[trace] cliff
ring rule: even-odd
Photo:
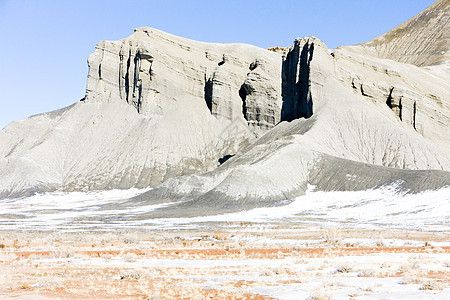
[[[292,47],[275,52],[244,44],[214,44],[198,42],[178,37],[150,28],[138,28],[131,36],[119,41],[101,41],[89,58],[86,98],[69,107],[13,123],[0,132],[0,197],[14,197],[55,190],[70,191],[141,187],[158,187],[135,201],[163,202],[184,199],[184,206],[236,207],[241,206],[271,205],[304,193],[308,183],[326,190],[358,190],[396,183],[400,188],[414,192],[450,185],[450,148],[449,123],[450,110],[448,77],[418,66],[387,60],[347,47],[330,50],[319,39],[312,37],[295,40]]]

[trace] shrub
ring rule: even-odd
[[[420,289],[423,290],[442,290],[444,289],[444,285],[441,282],[429,280],[423,283]]]

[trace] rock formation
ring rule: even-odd
[[[395,184],[401,189],[414,192],[450,185],[450,147],[449,124],[450,110],[448,76],[418,66],[388,60],[365,53],[364,46],[344,47],[332,50],[315,37],[297,39],[292,47],[270,51],[243,44],[213,44],[192,41],[149,28],[139,28],[130,37],[116,42],[102,41],[88,60],[89,68],[86,96],[83,100],[65,109],[32,117],[26,120],[12,123],[0,132],[0,198],[26,195],[36,192],[105,189],[153,186],[153,190],[131,201],[135,203],[143,201],[155,203],[179,201],[172,212],[186,214],[201,207],[230,211],[242,208],[276,204],[302,194],[310,183],[324,190],[357,190]],[[420,58],[426,56],[435,49],[424,45],[420,50]],[[435,7],[448,7],[448,1],[438,1]],[[428,23],[416,22],[415,27],[428,27]],[[393,47],[403,47],[404,43],[396,42]],[[414,28],[415,32],[426,32],[421,28]]]
[[[420,14],[407,21],[390,31],[370,41],[357,46],[354,48],[363,48],[364,53],[374,55],[378,57],[390,59],[419,66],[427,66],[445,63],[450,60],[450,0],[440,0],[437,1]]]
[[[101,41],[88,61],[89,69],[86,98],[72,106],[55,112],[34,116],[26,120],[12,123],[0,133],[0,195],[4,197],[58,189],[74,190],[105,189],[156,186],[169,178],[192,173],[201,173],[218,167],[220,158],[237,153],[239,149],[280,122],[281,106],[281,55],[252,46],[240,44],[211,44],[196,42],[147,28],[139,28],[128,38],[117,42]]]
[[[317,38],[298,39],[285,56],[283,66],[283,87],[290,86],[294,91],[289,92],[289,98],[283,96],[283,108],[288,108],[290,122],[282,122],[258,139],[220,167],[209,173],[186,176],[170,179],[158,187],[132,200],[156,203],[179,201],[178,203],[159,212],[151,213],[152,217],[197,215],[200,207],[205,214],[229,212],[261,206],[276,205],[303,194],[309,183],[321,190],[360,190],[394,185],[400,190],[414,192],[450,185],[450,164],[448,128],[449,104],[447,99],[449,91],[446,81],[427,70],[410,65],[357,55],[345,49],[330,50]],[[393,107],[392,98],[408,98],[415,94],[415,122],[410,122],[405,113],[412,110],[402,110],[403,118]],[[404,92],[393,97],[396,88]],[[429,171],[416,169],[434,169]]]

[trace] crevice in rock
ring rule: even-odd
[[[224,53],[222,56],[222,62],[221,60],[218,64],[218,66],[221,66],[225,64],[225,61],[226,63],[228,59],[226,55]]]
[[[101,66],[102,66],[100,62],[98,69],[98,78],[101,79]]]
[[[314,43],[311,43],[311,45],[309,51],[309,62],[311,62],[313,58],[314,48]],[[309,65],[308,66],[309,68]]]
[[[129,80],[129,76],[131,60],[131,49],[130,51],[127,59],[127,63],[125,77],[125,94],[126,102],[129,103],[129,88],[130,90],[129,84],[130,84]]]
[[[124,97],[123,93],[122,88],[124,88],[124,84],[122,76],[123,77],[124,77],[126,73],[126,69],[125,72],[123,66],[124,55],[121,53],[119,53],[119,79],[118,77],[119,82],[118,86],[119,94],[120,99],[123,99]]]
[[[413,127],[416,131],[417,130],[416,127],[416,112],[417,108],[416,101],[414,101],[413,108]]]
[[[308,118],[312,116],[313,112],[313,104],[311,92],[310,67],[310,64],[313,58],[314,48],[314,43],[306,42],[301,49],[300,42],[302,41],[296,41],[292,50],[288,52],[283,61],[282,68],[282,92],[283,104],[281,114],[281,121],[291,121],[300,118]]]
[[[137,110],[139,114],[140,112],[140,111],[142,103],[142,85],[143,84],[139,83],[138,87],[138,91],[137,106]]]
[[[252,62],[249,67],[249,70],[252,71],[256,69],[258,65],[257,66],[257,62]]]
[[[392,102],[392,93],[394,89],[394,88],[393,86],[390,90],[389,94],[386,101],[387,106],[392,110],[393,107]],[[362,87],[361,88],[362,90]]]
[[[366,97],[370,96],[364,92],[363,84],[361,84],[360,87],[361,94]]]
[[[154,72],[152,68],[153,62],[153,60],[150,60],[149,71],[148,69],[149,75],[149,81],[152,81],[153,75],[154,77]]]
[[[142,87],[140,83],[139,77],[140,63],[140,56],[139,52],[137,52],[134,58],[134,71],[133,92],[133,102],[139,114],[140,110],[140,106],[141,104],[140,97],[142,93]]]
[[[204,94],[204,98],[207,106],[210,112],[212,113],[212,104],[213,86],[212,80],[211,78],[207,79],[205,73],[205,79]]]
[[[245,84],[243,84],[240,89],[239,92],[239,96],[241,97],[242,101],[242,112],[245,119],[246,120],[248,121],[247,110],[247,106],[246,101],[247,91],[245,87]]]
[[[400,97],[398,105],[393,101],[393,97],[392,96],[394,88],[393,86],[390,90],[389,94],[386,101],[386,105],[397,115],[402,122],[402,97]]]
[[[226,161],[236,155],[234,154],[228,154],[218,159],[219,164],[221,165],[226,162]]]

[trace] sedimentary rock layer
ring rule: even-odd
[[[421,13],[379,37],[358,46],[363,48],[363,51],[367,54],[372,54],[382,58],[386,58],[419,66],[427,66],[446,63],[450,60],[450,0],[438,0],[433,4]]]
[[[11,196],[58,189],[67,190],[104,189],[156,186],[169,178],[192,173],[201,173],[216,168],[222,157],[235,154],[242,147],[279,122],[282,102],[281,95],[281,55],[249,45],[237,44],[210,44],[192,41],[148,28],[138,28],[132,36],[118,42],[102,41],[88,60],[89,68],[86,96],[83,100],[66,109],[36,116],[10,124],[0,134],[0,196]]]
[[[101,41],[88,61],[89,67],[86,96],[83,100],[65,109],[32,117],[26,120],[12,123],[0,132],[0,198],[54,190],[85,190],[159,186],[147,195],[147,201],[169,201],[182,198],[193,205],[220,202],[222,206],[247,203],[271,205],[303,193],[310,182],[326,189],[356,189],[369,188],[389,182],[404,180],[406,188],[416,181],[418,189],[436,188],[448,184],[450,161],[449,117],[450,113],[448,78],[419,67],[368,56],[349,48],[330,50],[318,39],[313,37],[294,40],[294,46],[274,52],[244,44],[211,44],[192,41],[149,28],[139,28],[129,37],[117,42]],[[335,174],[346,168],[349,180],[343,181]],[[424,172],[410,171],[419,169],[436,170],[428,172],[429,180],[422,180]]]

